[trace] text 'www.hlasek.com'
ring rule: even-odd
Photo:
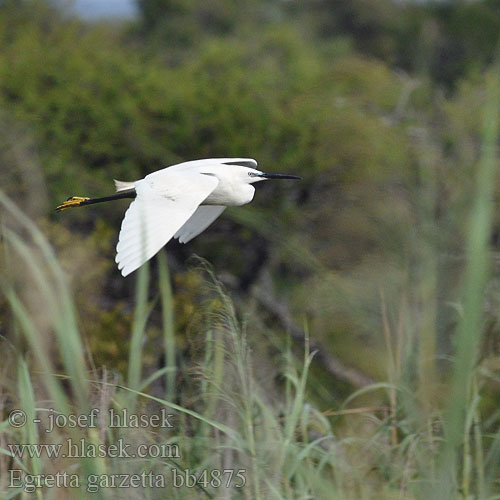
[[[206,492],[220,488],[243,488],[246,482],[246,469],[228,466],[223,468],[193,467],[184,458],[179,444],[175,438],[176,416],[163,408],[156,414],[130,413],[126,408],[119,410],[111,408],[104,412],[98,408],[94,408],[86,414],[64,414],[51,409],[39,409],[34,417],[19,409],[11,410],[8,420],[14,435],[16,430],[22,431],[29,427],[31,431],[24,434],[36,442],[10,443],[6,446],[12,461],[5,487],[31,493],[43,488],[82,488],[91,494],[110,488],[139,488],[165,490],[169,488],[197,488]],[[78,463],[85,463],[85,467],[78,467]]]

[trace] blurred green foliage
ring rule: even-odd
[[[382,289],[386,295],[391,321],[397,322],[407,307],[416,351],[421,330],[438,331],[438,357],[450,352],[450,332],[458,317],[450,304],[459,300],[465,216],[472,195],[470,187],[480,153],[481,109],[484,105],[484,74],[493,57],[500,27],[500,13],[496,2],[418,4],[389,1],[249,1],[139,0],[139,18],[126,23],[86,23],[41,1],[0,2],[0,133],[3,189],[35,218],[42,218],[75,290],[83,325],[97,360],[124,369],[126,325],[131,311],[133,279],[124,281],[113,266],[113,251],[125,202],[60,215],[50,209],[70,195],[106,195],[113,190],[111,179],[133,180],[169,164],[190,159],[223,156],[256,156],[263,170],[299,173],[305,178],[299,183],[270,183],[260,186],[252,206],[226,212],[225,216],[186,248],[173,242],[167,249],[177,288],[177,329],[183,333],[192,320],[199,285],[188,276],[186,261],[193,252],[205,256],[244,298],[263,276],[271,276],[275,296],[291,304],[298,325],[306,316],[314,336],[353,366],[379,377],[386,368],[380,334]],[[438,311],[429,324],[419,320],[419,311],[428,308]],[[261,315],[270,328],[283,328],[271,316]],[[31,207],[27,201],[46,191],[47,197]],[[337,396],[327,388],[323,393],[334,402]],[[499,300],[492,289],[492,312]],[[496,315],[491,313],[492,331],[496,331]]]
[[[495,139],[485,141],[484,110],[492,108],[486,82],[498,78],[491,65],[499,51],[500,9],[498,1],[405,3],[395,0],[139,0],[136,20],[85,22],[44,0],[0,0],[0,186],[50,239],[74,297],[89,366],[126,374],[134,355],[146,379],[164,366],[162,296],[155,259],[145,311],[149,318],[135,346],[129,338],[135,310],[134,276],[123,280],[114,264],[114,249],[126,201],[56,215],[52,208],[71,195],[101,196],[113,192],[112,178],[131,181],[175,162],[207,157],[256,157],[262,170],[301,174],[302,182],[261,183],[251,205],[228,210],[212,227],[186,246],[173,242],[166,247],[173,285],[172,315],[175,319],[175,380],[178,399],[188,406],[200,396],[191,379],[210,366],[206,347],[217,340],[217,331],[200,311],[221,309],[206,300],[205,280],[191,255],[202,255],[231,292],[242,318],[261,386],[278,400],[288,383],[276,371],[282,352],[289,352],[285,333],[293,333],[301,356],[305,331],[320,350],[311,367],[307,397],[322,409],[335,407],[354,388],[338,373],[352,368],[370,380],[387,381],[387,397],[362,392],[359,405],[368,404],[369,426],[362,417],[336,422],[335,431],[351,436],[377,436],[380,451],[366,444],[353,448],[348,463],[360,464],[399,499],[397,485],[412,483],[414,470],[427,470],[428,453],[406,452],[419,440],[435,454],[435,440],[441,439],[438,411],[443,405],[458,331],[473,344],[484,333],[464,432],[497,433],[500,287],[500,217],[495,209],[489,242],[481,241],[481,256],[465,249],[471,237],[471,207],[482,206],[475,219],[489,225],[489,199],[499,200],[498,182],[476,191],[476,178]],[[0,274],[19,296],[46,342],[48,354],[56,368],[63,365],[52,345],[51,321],[26,268],[0,239]],[[464,316],[463,286],[467,257],[483,274],[470,273],[476,327],[467,329]],[[4,297],[0,298],[0,334],[11,340],[17,330]],[[464,445],[463,490],[472,489],[468,469],[472,462]],[[465,352],[457,387],[476,353]],[[1,228],[13,226],[8,214],[0,212]],[[485,438],[486,452],[494,464],[496,451]],[[371,494],[371,482],[360,476],[357,481]],[[332,361],[345,363],[338,371],[332,370]],[[483,450],[476,450],[475,459],[479,464]],[[395,383],[402,394],[390,392]],[[220,386],[227,392],[231,379]]]

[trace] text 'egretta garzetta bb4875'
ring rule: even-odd
[[[133,182],[115,181],[117,194],[100,198],[72,197],[57,207],[58,212],[66,209],[125,198],[133,198],[123,220],[117,246],[116,262],[123,276],[130,274],[151,258],[172,238],[176,238],[182,243],[186,243],[204,231],[224,210],[228,206],[240,206],[252,201],[255,189],[251,184],[268,179],[301,179],[296,175],[265,173],[256,169],[257,163],[254,159],[238,158],[219,158],[183,162],[152,173],[140,180]]]

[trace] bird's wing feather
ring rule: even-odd
[[[123,220],[117,246],[116,262],[123,276],[127,276],[156,254],[174,235],[182,227],[208,195],[215,189],[219,181],[215,176],[192,173],[169,172],[163,176],[150,179],[144,179],[135,183],[137,196],[128,209]]]
[[[252,168],[256,168],[257,166],[257,161],[253,159],[247,158],[224,158],[226,159],[221,159],[221,163],[228,165],[238,165],[247,167]]]
[[[206,228],[220,216],[226,207],[217,205],[206,205],[204,206],[199,206],[187,222],[178,230],[174,236],[174,238],[178,238],[180,243],[186,243],[193,239],[206,229]]]
[[[253,168],[257,168],[257,161],[250,158],[214,158],[210,159],[193,160],[173,165],[151,173],[146,176],[146,179],[161,177],[167,172],[181,171],[185,172],[191,169],[198,171],[201,169],[221,165],[239,165]]]
[[[210,158],[206,159],[192,160],[172,166],[175,167],[187,168],[192,167],[201,167],[208,166],[225,164],[232,165],[239,165],[254,168],[257,166],[257,162],[255,159],[247,158]]]

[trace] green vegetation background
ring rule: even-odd
[[[172,163],[206,157],[255,157],[262,170],[300,174],[304,181],[262,184],[251,206],[228,210],[208,231],[186,246],[171,242],[166,251],[172,281],[178,401],[190,401],[192,372],[203,357],[203,274],[190,257],[195,253],[208,261],[234,301],[238,316],[245,319],[259,384],[279,397],[284,388],[277,369],[291,333],[291,350],[300,357],[306,335],[317,353],[309,375],[306,397],[320,412],[338,411],[349,394],[378,381],[401,385],[414,396],[404,409],[392,391],[362,396],[360,405],[375,409],[370,415],[336,419],[335,432],[344,437],[361,433],[369,441],[383,427],[393,451],[424,423],[440,422],[447,401],[456,346],[469,346],[475,375],[485,436],[497,433],[499,362],[498,349],[500,290],[498,261],[500,217],[486,209],[499,196],[494,175],[481,174],[487,152],[499,146],[492,122],[498,85],[494,64],[500,29],[500,6],[496,0],[415,4],[395,1],[167,0],[138,0],[139,16],[135,20],[86,23],[41,1],[0,0],[0,188],[35,222],[54,248],[75,300],[78,324],[94,367],[125,377],[130,367],[131,329],[136,303],[136,276],[123,279],[114,265],[114,247],[127,201],[57,214],[52,209],[70,195],[103,196],[113,191],[112,179],[133,180]],[[397,496],[423,471],[412,462],[400,476],[391,474],[392,451],[387,451],[387,468],[380,467],[377,452],[361,466],[367,471],[366,491],[347,484],[344,494],[368,498],[384,484]],[[142,352],[145,376],[162,368],[163,319],[158,303],[158,264],[153,261],[148,299],[151,309]],[[24,267],[13,268],[4,258],[2,274],[14,283],[35,322],[50,337],[50,322]],[[465,284],[477,285],[479,319],[472,333],[461,325],[468,313]],[[0,299],[0,334],[12,343],[15,327],[7,298]],[[470,480],[463,461],[459,495],[483,498],[476,475]],[[476,283],[466,276],[467,255],[486,267]],[[487,245],[482,255],[473,244],[485,235]],[[474,241],[474,223],[487,227]],[[390,418],[376,412],[389,407]],[[459,343],[469,332],[474,341]],[[466,378],[473,367],[463,363]]]

